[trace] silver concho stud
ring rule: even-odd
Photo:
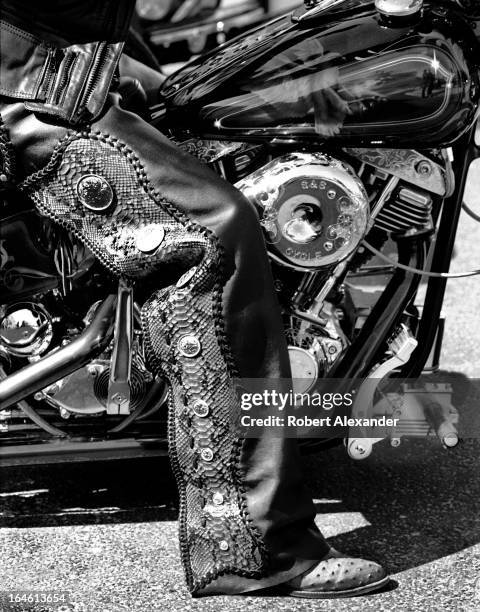
[[[181,276],[178,280],[176,284],[177,289],[178,288],[184,288],[192,279],[196,273],[198,268],[194,267]]]
[[[201,351],[202,347],[200,340],[196,336],[192,335],[185,335],[179,339],[178,344],[178,349],[181,355],[189,358],[193,358],[199,355]]]
[[[225,540],[223,540],[219,542],[219,546],[220,550],[224,552],[228,551],[230,547],[228,542]]]
[[[201,457],[203,461],[207,462],[211,462],[213,459],[214,455],[213,451],[209,448],[203,448],[201,451]]]
[[[139,251],[146,254],[151,254],[156,251],[163,241],[165,236],[165,230],[163,226],[158,224],[149,224],[137,230],[136,239],[136,246]]]
[[[218,492],[217,492],[213,494],[212,499],[214,505],[219,506],[223,504],[224,502],[224,497],[222,493]]]
[[[197,416],[203,418],[204,418],[209,415],[210,409],[208,404],[205,400],[197,399],[193,404],[192,409],[193,413]]]
[[[80,178],[76,186],[77,195],[80,201],[85,208],[92,212],[99,213],[105,212],[112,204],[114,197],[114,193],[110,184],[104,177],[93,174],[88,174]]]

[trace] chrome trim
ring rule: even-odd
[[[383,15],[390,17],[405,17],[413,15],[420,12],[423,7],[423,0],[375,0],[375,4],[377,11]]]
[[[450,190],[449,179],[445,168],[415,150],[405,149],[365,148],[343,148],[346,153],[366,164],[388,173],[425,190],[441,196],[446,196]]]
[[[301,22],[318,16],[330,9],[345,3],[347,0],[321,0],[318,4],[312,8],[308,9],[300,9],[292,14],[292,21],[297,22]]]
[[[18,302],[4,308],[0,321],[0,346],[10,355],[18,357],[37,357],[47,350],[53,338],[53,328],[51,316],[42,305],[34,302]]]

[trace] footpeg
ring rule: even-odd
[[[347,452],[352,459],[361,460],[369,457],[375,444],[386,438],[390,439],[392,447],[400,446],[402,437],[428,437],[433,434],[437,436],[445,448],[454,448],[459,442],[457,426],[460,416],[451,402],[452,388],[448,383],[417,381],[413,384],[403,384],[394,392],[384,393],[381,400],[373,404],[374,396],[380,384],[392,371],[408,362],[417,345],[416,340],[404,324],[389,344],[390,358],[375,367],[359,389],[352,413],[352,418],[375,419],[387,416],[396,424],[389,428],[355,427],[355,435],[346,440]]]
[[[373,416],[372,412],[374,396],[380,384],[391,372],[407,363],[419,343],[413,336],[407,326],[402,324],[399,330],[388,343],[389,349],[389,358],[374,367],[358,391],[352,411],[352,418],[361,419],[366,419]],[[373,429],[366,427],[355,427],[355,436],[348,438],[346,445],[350,457],[356,460],[365,459],[371,454],[374,444],[384,439],[385,435],[378,437],[370,437],[366,434]],[[360,431],[361,436],[357,437]],[[396,412],[393,417],[396,418]]]

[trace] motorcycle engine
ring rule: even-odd
[[[94,256],[76,240],[30,210],[10,213],[7,207],[0,224],[0,280],[2,287],[0,298],[0,358],[7,372],[13,372],[68,344],[89,325],[109,281],[95,262]],[[47,405],[66,419],[72,415],[86,417],[106,413],[111,364],[112,345],[103,354],[82,368],[37,392],[34,397],[39,406]],[[141,334],[137,325],[134,332],[130,381],[131,387],[130,407],[133,411],[141,404],[149,389],[153,378],[146,368]]]
[[[363,184],[348,165],[326,154],[290,153],[274,160],[248,176],[236,185],[259,210],[267,241],[278,261],[291,268],[316,270],[338,264],[353,253],[366,233],[369,219],[369,200]]]
[[[321,271],[330,275],[335,267],[355,253],[368,228],[370,213],[369,199],[362,182],[347,164],[326,154],[290,153],[270,162],[243,179],[236,185],[258,209],[270,256],[280,267],[304,273],[307,286]],[[330,303],[314,297],[304,309],[294,302],[289,306],[286,318],[286,334],[295,389],[299,393],[307,392],[318,379],[324,377],[335,361],[343,354],[349,343],[338,320],[342,313]]]

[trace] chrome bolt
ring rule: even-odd
[[[427,161],[425,160],[418,162],[415,168],[417,173],[423,176],[429,176],[431,175],[433,170],[432,165]]]
[[[67,419],[70,417],[70,413],[67,409],[63,408],[60,409],[60,414],[61,418],[66,419]]]
[[[91,365],[87,367],[88,374],[93,377],[95,377],[99,374],[98,367],[99,366]]]

